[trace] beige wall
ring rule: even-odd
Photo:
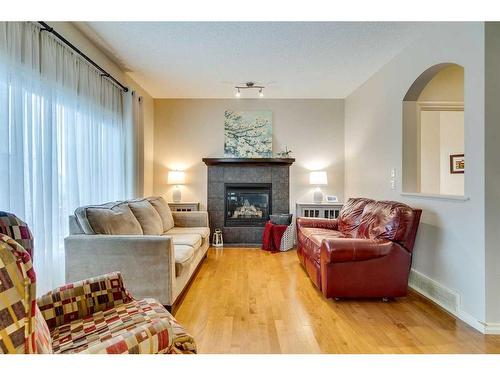
[[[421,111],[420,114],[420,192],[428,194],[439,194],[441,189],[440,182],[441,177],[440,168],[440,111]]]
[[[464,193],[464,174],[454,174],[450,173],[450,154],[464,154],[464,111],[420,111],[420,138],[421,142],[420,163],[420,192],[426,194],[458,195],[463,197]]]
[[[293,151],[292,157],[297,158],[290,171],[290,209],[295,210],[295,201],[312,201],[313,188],[308,185],[308,170],[327,170],[329,185],[322,190],[326,193],[338,195],[340,201],[344,199],[344,100],[315,100],[209,99],[161,99],[154,102],[155,123],[154,144],[154,194],[161,194],[171,201],[171,186],[166,184],[167,170],[172,169],[186,169],[187,184],[182,187],[183,201],[200,201],[204,209],[206,207],[207,193],[207,168],[201,160],[204,157],[224,157],[224,111],[228,109],[237,110],[271,110],[273,114],[273,152],[280,151],[284,145]]]
[[[464,153],[464,112],[460,111],[439,111],[439,133],[440,175],[440,194],[451,195],[464,195],[464,174],[454,174],[450,173],[450,155]]]
[[[374,198],[399,200],[424,210],[414,251],[413,268],[438,283],[460,295],[459,316],[477,326],[481,326],[485,319],[485,254],[484,215],[485,211],[484,156],[484,23],[450,23],[442,24],[419,38],[399,54],[346,99],[345,113],[346,153],[346,196],[366,196]],[[443,62],[452,62],[465,67],[465,149],[467,157],[467,171],[465,175],[465,194],[470,200],[453,200],[406,196],[401,194],[402,142],[402,101],[411,85],[420,74],[430,67]],[[396,190],[391,190],[390,179],[390,168],[396,168],[398,175]]]
[[[153,99],[150,95],[113,61],[108,57],[98,48],[79,30],[70,22],[48,22],[52,27],[104,69],[112,75],[123,84],[127,86],[132,90],[137,92],[139,96],[142,96],[144,101],[143,107],[144,117],[143,139],[138,142],[144,142],[143,146],[144,154],[140,155],[140,159],[144,161],[140,169],[143,173],[144,189],[144,195],[148,195],[152,194],[153,188],[153,130],[154,128]]]
[[[440,102],[444,101],[453,102],[464,102],[464,70],[461,66],[453,65],[440,71],[425,87],[422,91],[417,101],[434,102]]]

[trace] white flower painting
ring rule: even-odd
[[[272,157],[272,111],[246,111],[238,112],[227,110],[224,115],[225,137],[224,152],[226,157],[245,158],[265,158]]]

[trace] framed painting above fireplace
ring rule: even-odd
[[[268,158],[272,157],[272,111],[243,111],[239,112],[227,110],[224,115],[225,118],[224,123],[225,134],[224,153],[226,157],[243,158]]]

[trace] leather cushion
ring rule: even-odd
[[[321,248],[322,241],[325,239],[344,238],[346,235],[338,231],[319,228],[309,228],[300,228],[298,235],[298,240],[302,244],[304,256],[314,262],[319,264],[320,260]]]
[[[144,235],[161,235],[163,232],[163,224],[160,216],[155,208],[151,204],[147,199],[135,199],[128,202],[129,207],[140,224]]]
[[[322,240],[326,238],[344,238],[347,236],[339,231],[319,228],[305,228],[301,228],[300,230],[302,234],[314,242],[317,246],[321,246]]]
[[[151,205],[156,209],[158,213],[161,218],[163,226],[163,232],[167,231],[174,227],[174,221],[171,210],[168,204],[163,198],[158,196],[159,197],[151,197],[147,198]]]
[[[379,201],[368,203],[365,207],[357,233],[356,238],[383,239],[399,242],[406,240],[411,230],[414,220],[414,212],[412,208],[402,203],[391,201]]]
[[[80,207],[74,212],[79,220],[86,220],[90,227],[91,233],[88,233],[88,230],[85,225],[81,225],[86,234],[129,235],[142,235],[143,233],[142,227],[134,215],[126,202],[111,202],[103,205]]]
[[[366,198],[350,198],[342,208],[339,214],[338,223],[338,230],[346,234],[354,235],[358,229],[365,206],[369,203],[375,202],[373,200]]]

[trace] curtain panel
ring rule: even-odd
[[[144,127],[143,120],[143,98],[134,91],[131,91],[129,95],[125,95],[124,106],[126,128],[128,132],[126,148],[126,153],[127,157],[126,162],[127,167],[126,170],[128,184],[126,191],[126,195],[130,197],[141,197],[144,193],[144,135],[143,131]]]
[[[64,256],[64,238],[68,233],[68,217],[78,206],[125,199],[130,185],[130,175],[127,171],[126,148],[132,134],[129,123],[124,120],[124,100],[122,91],[108,80],[102,77],[101,73],[50,34],[41,30],[36,24],[28,22],[0,22],[0,209],[14,213],[27,222],[35,236],[34,261],[37,272],[37,295],[65,283]]]

